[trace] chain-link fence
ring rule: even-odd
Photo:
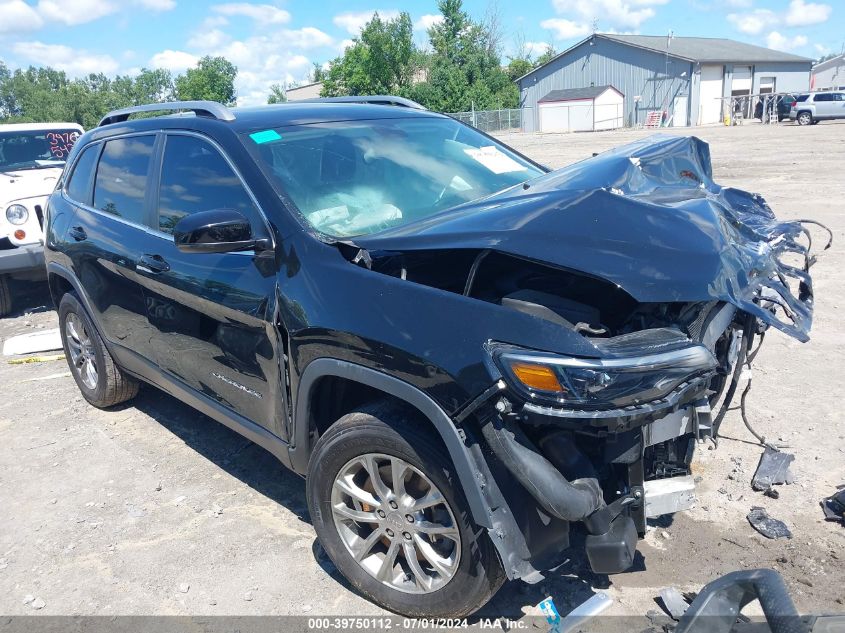
[[[492,110],[468,112],[452,113],[449,115],[465,123],[486,132],[521,131],[522,127],[522,115],[520,109],[502,109],[498,110]]]

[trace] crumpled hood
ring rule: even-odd
[[[812,320],[812,281],[807,271],[812,260],[802,236],[810,237],[800,222],[778,222],[762,197],[713,183],[708,144],[694,137],[657,136],[607,152],[482,200],[460,206],[421,221],[355,240],[356,244],[371,251],[405,251],[429,249],[489,249],[593,275],[615,283],[640,302],[691,302],[717,300],[729,302],[802,341],[807,339]],[[780,305],[788,319],[782,320],[760,304],[761,298]],[[787,265],[780,257],[791,252],[803,258],[801,267]]]

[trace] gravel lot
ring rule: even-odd
[[[376,615],[380,610],[351,591],[318,546],[307,515],[303,480],[280,466],[268,453],[163,393],[147,387],[131,405],[106,412],[89,407],[79,395],[63,361],[16,365],[0,360],[0,614],[217,614]],[[671,584],[692,591],[720,575],[741,568],[772,567],[782,572],[801,611],[845,611],[845,528],[823,521],[819,501],[845,482],[845,423],[839,412],[845,374],[845,335],[840,308],[845,307],[845,260],[841,246],[845,232],[845,122],[802,128],[792,125],[700,128],[686,131],[710,142],[717,182],[762,193],[781,218],[815,217],[833,228],[837,241],[813,269],[817,300],[812,342],[804,345],[772,331],[758,359],[749,404],[752,422],[768,437],[790,444],[797,483],[782,487],[776,501],[749,488],[761,449],[753,444],[736,411],[727,416],[719,449],[698,451],[694,472],[701,477],[696,508],[652,529],[639,547],[643,558],[634,571],[606,579],[590,575],[580,554],[540,586],[509,582],[483,612],[490,617],[535,614],[534,604],[551,594],[562,612],[584,600],[599,586],[616,598],[612,613],[640,615],[653,608],[658,589]],[[509,135],[504,140],[537,160],[555,168],[649,134],[641,131],[563,135]],[[0,321],[0,339],[57,324],[45,286],[24,288],[14,316]],[[744,518],[752,505],[762,506],[793,529],[793,540],[768,541],[754,532]]]

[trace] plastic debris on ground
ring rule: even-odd
[[[766,447],[761,457],[756,471],[752,479],[752,488],[756,491],[768,491],[773,485],[790,484],[795,480],[789,468],[794,459],[794,455],[787,453],[774,450],[770,447]]]
[[[537,608],[542,612],[550,626],[550,633],[571,633],[582,630],[590,620],[604,611],[614,603],[611,597],[602,592],[597,592],[562,618],[551,596],[538,604]]]
[[[12,337],[6,339],[3,345],[3,355],[8,356],[13,356],[58,350],[62,349],[62,342],[58,328],[49,330],[39,331]]]
[[[845,527],[845,485],[839,487],[838,492],[822,501],[821,504],[825,515],[825,519],[829,521],[838,521]]]
[[[555,604],[553,599],[549,597],[540,602],[537,606],[543,614],[551,628],[550,629],[551,632],[555,632],[559,631],[559,626],[561,618]]]
[[[660,600],[665,611],[676,621],[680,619],[686,611],[689,605],[684,596],[680,591],[673,587],[668,587],[660,590],[659,595]]]
[[[792,534],[786,524],[779,520],[770,517],[765,509],[761,507],[752,507],[747,516],[748,521],[757,532],[770,539],[787,538],[792,538]]]

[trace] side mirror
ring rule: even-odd
[[[253,237],[250,223],[242,213],[232,209],[216,209],[192,214],[180,220],[173,229],[174,240],[178,250],[188,253],[226,253],[254,249],[259,241]]]

